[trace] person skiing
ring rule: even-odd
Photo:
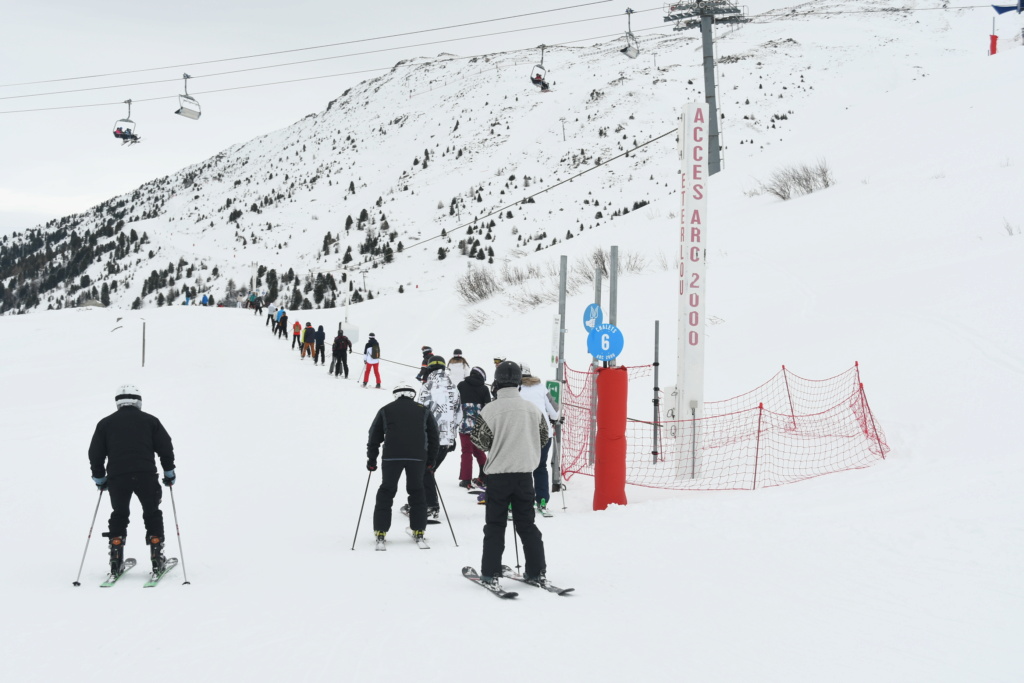
[[[347,360],[347,354],[353,350],[351,342],[348,337],[344,335],[343,330],[339,330],[338,334],[333,341],[332,346],[332,371],[335,376],[340,376],[343,370],[345,379],[348,379],[349,371]]]
[[[369,333],[367,342],[364,347],[364,360],[365,368],[363,382],[363,388],[367,386],[371,369],[373,370],[376,380],[376,388],[381,388],[381,382],[379,370],[380,354],[380,347],[374,333]]]
[[[267,310],[267,316],[265,326],[270,326],[275,320],[277,314],[278,308],[276,305],[270,305]]]
[[[322,325],[319,325],[317,330],[314,334],[315,348],[313,357],[314,359],[314,366],[317,366],[318,360],[321,365],[325,363],[325,344],[326,334]]]
[[[124,384],[115,393],[116,411],[98,422],[90,443],[88,454],[93,481],[99,490],[108,490],[112,509],[107,532],[102,535],[108,538],[110,574],[116,577],[123,571],[125,545],[132,494],[137,497],[142,507],[147,539],[154,575],[163,570],[166,560],[163,554],[164,540],[163,516],[159,507],[162,494],[153,455],[159,456],[165,486],[172,486],[176,481],[174,452],[171,438],[159,419],[141,410],[141,393],[135,385]]]
[[[466,379],[470,372],[471,368],[468,362],[462,356],[462,349],[456,348],[453,353],[453,357],[448,362],[448,371],[453,384],[457,386]]]
[[[288,317],[286,312],[282,308],[277,325],[276,336],[279,338],[283,337],[287,339],[287,329]]]
[[[445,363],[443,357],[435,355],[428,360],[427,367],[428,372],[419,393],[418,401],[429,409],[437,423],[440,443],[435,466],[425,472],[424,480],[428,517],[436,520],[439,515],[439,504],[434,472],[441,464],[448,453],[454,451],[459,427],[462,421],[462,405],[458,392],[445,371]]]
[[[384,550],[385,537],[391,526],[392,507],[400,475],[405,472],[410,522],[410,528],[418,541],[423,538],[427,521],[426,499],[424,489],[424,472],[433,468],[438,450],[438,426],[429,410],[415,401],[416,390],[404,381],[393,389],[394,400],[378,410],[369,430],[367,449],[367,471],[377,471],[378,454],[383,443],[383,452],[380,456],[382,481],[377,493],[373,517],[374,532],[378,550]]]
[[[546,562],[542,535],[535,523],[533,472],[536,468],[541,448],[549,439],[546,421],[538,408],[518,395],[522,377],[521,367],[511,361],[504,361],[496,367],[493,384],[497,389],[497,398],[481,409],[471,435],[473,443],[489,454],[484,468],[487,478],[487,494],[481,572],[481,581],[496,587],[501,573],[508,510],[511,505],[514,528],[522,542],[525,558],[525,579],[546,584]]]
[[[307,354],[313,357],[315,344],[315,331],[310,322],[307,322],[302,331],[301,342],[302,346],[300,354],[300,358],[304,360]]]
[[[301,342],[302,324],[298,320],[292,325],[293,335],[293,339],[291,347],[293,350],[298,342],[301,354],[302,346]]]
[[[475,483],[479,486],[483,485],[483,468],[486,461],[486,454],[472,442],[471,434],[480,410],[491,401],[491,396],[485,383],[487,378],[486,371],[479,367],[474,367],[467,378],[457,385],[462,406],[462,419],[459,431],[461,449],[460,486],[468,489]],[[478,463],[480,475],[474,483],[472,478],[474,458]]]
[[[529,366],[524,362],[521,366],[522,374],[522,386],[520,390],[521,397],[538,407],[544,417],[547,424],[548,433],[552,434],[552,421],[559,420],[559,412],[553,405],[546,387],[542,384],[540,379],[532,376]],[[548,516],[547,503],[550,497],[550,482],[547,464],[549,451],[552,441],[548,440],[543,446],[540,452],[540,461],[533,474],[537,510]]]
[[[428,362],[433,355],[434,355],[431,347],[425,345],[421,347],[422,358],[420,370],[416,376],[416,379],[422,383],[426,381],[426,376],[430,373],[427,368]]]

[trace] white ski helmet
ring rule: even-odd
[[[115,396],[115,403],[118,409],[125,406],[132,406],[137,408],[141,408],[141,393],[137,386],[130,384],[126,384],[119,387]]]
[[[401,382],[393,388],[393,395],[397,398],[404,396],[408,398],[415,399],[417,392],[411,385],[405,382]]]

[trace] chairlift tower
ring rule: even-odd
[[[738,23],[748,21],[743,11],[728,0],[700,0],[696,1],[672,3],[666,6],[663,20],[676,22],[674,30],[678,31],[700,26],[702,34],[705,100],[709,106],[709,116],[710,120],[708,172],[710,176],[721,170],[721,153],[719,129],[719,117],[717,109],[712,28],[712,23]]]

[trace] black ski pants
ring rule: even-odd
[[[324,344],[320,343],[315,343],[315,349],[313,355],[315,365],[318,362],[322,364],[325,363],[325,348]]]
[[[545,552],[541,533],[535,523],[534,499],[535,495],[532,472],[524,473],[496,473],[487,475],[487,497],[481,570],[481,576],[500,576],[507,524],[507,513],[511,504],[514,529],[521,539],[525,558],[525,574],[529,577],[535,577],[546,572]]]
[[[340,375],[343,373],[345,378],[348,379],[349,371],[347,360],[347,354],[343,354],[341,355],[332,357],[332,370],[334,375]]]
[[[143,518],[147,537],[155,535],[163,540],[164,534],[163,516],[159,507],[162,497],[162,491],[157,474],[129,473],[108,478],[107,488],[112,506],[112,511],[108,525],[110,536],[126,536],[129,520],[131,499],[133,494],[138,498],[143,510]]]
[[[392,505],[398,489],[398,482],[403,472],[406,476],[406,486],[410,511],[410,529],[425,531],[427,517],[423,486],[423,473],[426,465],[423,461],[405,460],[388,460],[381,462],[380,469],[382,481],[377,493],[373,517],[374,531],[390,531],[392,517]]]

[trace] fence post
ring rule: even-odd
[[[879,448],[879,453],[882,459],[886,459],[885,453],[885,449],[881,441],[877,426],[867,401],[863,386],[863,383],[859,383],[859,391],[863,409],[866,415],[870,420],[871,428],[874,434],[875,440]]]
[[[792,429],[796,430],[795,408],[794,410],[792,397],[788,380],[788,373],[784,364],[782,367],[782,373],[784,377],[785,384],[787,391],[787,395],[789,403]]]
[[[652,459],[653,464],[657,464],[659,454],[658,441],[660,425],[659,414],[659,405],[660,401],[659,396],[659,357],[660,321],[655,320],[654,347],[654,361],[653,365],[654,373],[653,402],[652,439],[653,440]]]
[[[752,490],[756,490],[757,476],[761,435],[762,420],[763,412],[763,403],[759,403],[759,406],[757,438],[755,449],[755,459],[753,483]]]

